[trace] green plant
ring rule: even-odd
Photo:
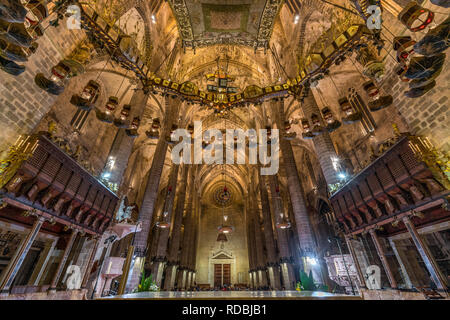
[[[319,291],[328,292],[330,288],[326,285],[316,285],[313,278],[312,274],[312,270],[310,270],[309,275],[305,272],[302,270],[300,270],[300,282],[297,283],[297,288],[300,288],[301,290],[310,291]]]
[[[139,284],[137,289],[133,292],[153,292],[158,291],[160,290],[156,283],[152,280],[152,276],[151,273],[149,277],[146,277],[145,274],[145,270],[143,270],[142,273],[141,283]]]
[[[310,270],[309,275],[305,272],[302,270],[300,270],[300,282],[302,290],[311,291],[315,291],[317,288],[314,282],[312,275],[312,270]]]

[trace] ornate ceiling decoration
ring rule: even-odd
[[[183,46],[188,47],[195,48],[220,44],[235,45],[242,45],[257,48],[267,48],[272,32],[275,19],[282,5],[283,1],[279,0],[270,0],[240,1],[239,4],[224,4],[217,0],[203,0],[202,2],[190,0],[168,0],[171,6],[177,21],[181,37],[183,40]]]

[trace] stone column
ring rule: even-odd
[[[255,272],[257,266],[256,257],[256,253],[255,238],[254,233],[255,229],[253,228],[254,220],[252,216],[251,211],[249,207],[249,202],[248,195],[244,195],[246,220],[247,229],[246,227],[247,237],[247,242],[248,252],[249,264],[250,284],[251,288],[255,289],[258,287],[258,283],[257,278]]]
[[[37,263],[34,271],[28,283],[29,285],[38,286],[41,278],[46,268],[51,256],[55,246],[57,242],[57,240],[52,240],[54,241],[48,241],[46,244],[44,249],[41,254]]]
[[[355,251],[353,246],[352,241],[349,237],[350,236],[345,236],[346,243],[349,250],[351,256],[354,262],[357,273],[357,275],[359,283],[359,288],[366,288],[364,276],[359,262]]]
[[[180,266],[178,274],[178,288],[185,288],[186,284],[186,278],[188,269],[189,255],[189,247],[192,243],[191,244],[192,239],[193,227],[193,209],[194,185],[192,184],[186,207],[186,212],[184,228],[183,239],[181,247],[180,262]]]
[[[73,246],[75,240],[78,233],[78,230],[73,230],[68,240],[67,244],[57,268],[52,280],[51,284],[49,288],[50,291],[55,291],[56,289],[63,270]]]
[[[422,258],[429,273],[431,278],[436,285],[439,290],[446,291],[447,289],[447,281],[445,277],[442,273],[439,267],[431,253],[426,243],[422,239],[416,229],[413,223],[407,215],[402,220],[411,236],[412,239],[418,251]]]
[[[289,290],[294,289],[293,284],[294,279],[289,278],[293,273],[293,267],[291,261],[291,255],[289,249],[288,239],[287,234],[287,230],[283,229],[277,228],[279,256],[280,258],[281,273],[283,278],[283,284],[284,288]],[[274,215],[280,214],[283,210],[281,199],[277,194],[278,184],[278,178],[276,175],[268,176],[272,199],[274,211]]]
[[[330,135],[328,131],[325,129],[322,133],[312,139],[320,165],[326,181],[328,185],[337,183],[338,181],[337,173],[333,166],[332,159],[335,158],[337,159],[337,155]],[[313,113],[319,116],[320,122],[323,128],[325,128],[325,123],[322,118],[318,105],[311,91],[304,101],[303,106],[304,115],[310,120]]]
[[[155,257],[152,267],[152,272],[155,283],[160,287],[165,265],[167,260],[167,248],[170,228],[166,228],[164,229],[160,229]],[[168,184],[168,188],[172,188],[167,194],[164,205],[163,212],[167,212],[166,221],[170,223],[171,221],[173,205],[174,200],[176,191],[178,173],[179,165],[173,164],[170,175]]]
[[[181,233],[181,229],[184,207],[186,198],[187,186],[187,180],[189,169],[185,164],[182,170],[182,178],[181,178],[174,218],[173,222],[172,231],[169,243],[168,257],[168,261],[166,271],[166,277],[164,287],[165,290],[170,290],[174,288],[176,273],[179,263],[179,253]]]
[[[292,207],[301,251],[301,257],[305,257],[308,255],[315,255],[316,247],[313,235],[313,231],[305,203],[303,188],[300,181],[292,147],[290,142],[280,137],[280,147],[283,157],[284,165],[287,177],[287,184],[292,204]],[[278,104],[278,114],[276,107],[274,113],[275,115],[280,114],[277,118],[278,127],[283,129],[282,125],[285,119],[284,110],[284,103]],[[303,259],[304,263],[306,263],[306,259]]]
[[[264,238],[267,253],[266,256],[266,263],[269,275],[270,287],[276,290],[280,290],[281,288],[280,278],[276,248],[273,232],[273,227],[268,196],[266,186],[266,182],[264,178],[260,175],[260,171],[258,169],[259,179],[259,187],[261,202],[261,208],[263,216]]]
[[[36,219],[32,227],[29,232],[24,238],[19,245],[14,255],[11,259],[6,269],[4,270],[3,275],[0,281],[0,294],[8,293],[11,286],[13,282],[15,277],[28,253],[35,239],[38,234],[41,227],[45,220],[43,217],[39,216]]]
[[[87,266],[84,272],[83,278],[81,286],[82,289],[86,288],[87,283],[89,279],[94,260],[97,250],[100,240],[97,238],[94,239],[94,244],[90,252],[89,257],[87,264]]]
[[[265,271],[265,260],[263,248],[263,244],[264,240],[261,230],[261,226],[259,217],[256,205],[257,202],[255,193],[252,191],[250,195],[250,203],[249,207],[251,216],[253,220],[250,226],[254,228],[253,232],[255,243],[255,254],[256,266],[258,277],[258,286],[263,287],[267,286],[267,279]]]
[[[187,266],[191,273],[188,284],[186,286],[188,289],[192,282],[192,276],[194,272],[195,268],[196,260],[197,245],[198,235],[199,222],[200,208],[200,200],[198,195],[194,192],[194,205],[192,222],[191,229],[191,237],[190,244],[188,248],[188,255]]]
[[[145,259],[145,255],[149,233],[150,231],[153,213],[157,198],[160,180],[168,147],[167,139],[170,133],[171,127],[175,120],[179,110],[179,103],[169,97],[165,97],[166,112],[166,116],[164,120],[164,125],[161,131],[161,135],[156,146],[151,167],[149,171],[147,183],[139,216],[139,219],[142,223],[142,228],[140,232],[136,234],[134,246],[136,247],[135,251],[137,256],[141,260]],[[141,273],[141,269],[133,267],[131,277],[127,287],[132,290],[137,287]]]
[[[386,257],[384,251],[383,247],[378,238],[374,229],[370,229],[369,232],[375,245],[377,252],[382,263],[386,273],[389,281],[392,288],[396,289],[397,287],[397,283],[394,277]]]

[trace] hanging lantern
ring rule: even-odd
[[[25,23],[10,23],[0,20],[0,33],[4,39],[18,46],[25,47],[30,47],[33,41],[33,37],[29,34],[24,24]]]
[[[49,93],[54,95],[58,95],[63,92],[66,80],[68,79],[71,73],[71,68],[66,60],[61,60],[57,65],[52,68],[51,73],[50,79],[47,79],[42,73],[38,73],[35,77],[35,83],[42,89]]]
[[[219,234],[220,233],[229,234],[233,232],[234,230],[235,229],[231,226],[226,225],[222,225],[218,227]]]
[[[287,141],[293,140],[296,136],[296,132],[294,131],[290,132],[289,130],[291,129],[291,122],[289,121],[285,121],[284,123],[284,127],[285,131],[283,137],[284,140],[289,140]]]
[[[421,40],[414,44],[414,51],[419,54],[426,56],[433,56],[438,54],[446,50],[450,45],[450,39],[449,41],[450,33],[450,16],[445,21],[435,28],[429,30],[428,32]]]
[[[159,118],[156,118],[152,120],[152,122],[150,130],[146,132],[147,137],[151,139],[155,139],[159,138],[159,134],[160,122]]]
[[[138,131],[137,131],[139,127],[140,123],[140,118],[138,117],[134,117],[131,123],[130,128],[125,130],[126,134],[131,137],[137,137],[138,135]]]
[[[291,125],[290,121],[285,121],[284,124],[284,128],[286,132],[289,132],[290,128],[291,130]]]
[[[15,62],[4,58],[0,55],[0,69],[14,76],[18,76],[19,75],[25,71],[25,67],[17,64]]]
[[[370,97],[371,101],[368,102],[368,106],[371,111],[377,111],[387,107],[393,103],[393,97],[390,95],[381,96],[379,90],[372,80],[370,80],[363,84],[363,88],[367,93]]]
[[[291,223],[285,219],[283,219],[283,220],[277,223],[276,222],[276,227],[280,229],[287,229],[291,227]]]
[[[303,129],[303,133],[302,135],[304,139],[310,139],[314,137],[315,136],[311,131],[310,125],[307,119],[301,119],[302,129]]]
[[[341,120],[346,124],[350,124],[355,122],[361,120],[362,117],[360,113],[354,110],[349,101],[346,97],[345,97],[338,99],[338,102],[340,106],[342,111],[347,116]]]
[[[178,127],[176,124],[173,124],[171,128],[171,130],[169,135],[167,139],[168,144],[173,145],[177,142],[176,141],[172,141],[172,136],[176,129],[177,131]]]
[[[395,65],[394,71],[399,77],[402,82],[409,82],[409,79],[404,76],[408,68],[408,65],[402,62],[396,66]]]
[[[92,105],[96,102],[99,95],[100,90],[100,86],[96,81],[92,80],[90,80],[86,86],[84,88],[81,94],[79,95],[73,95],[71,98],[70,103],[78,107],[83,110],[89,110],[94,106]]]
[[[159,129],[161,125],[160,122],[159,118],[155,118],[154,120],[153,118],[152,125],[152,129],[156,129],[155,130]]]
[[[403,10],[399,13],[398,18],[410,31],[415,32],[420,31],[426,28],[434,19],[434,15],[432,11],[421,6],[415,1],[412,1],[406,5]]]
[[[152,129],[148,131],[146,131],[147,138],[148,137],[150,139],[158,139],[159,137],[159,131],[157,130]]]
[[[331,133],[332,132],[341,126],[341,122],[335,119],[329,107],[327,106],[321,110],[321,111],[323,118],[326,124],[326,127],[327,131]]]
[[[188,131],[191,136],[194,134],[194,126],[191,124],[189,124],[187,128]]]
[[[114,119],[114,125],[119,128],[127,128],[128,126],[127,121],[126,121],[130,113],[131,107],[132,106],[128,104],[124,104],[126,105],[123,105],[122,109],[119,115],[119,117]]]
[[[412,38],[408,36],[401,36],[399,37],[395,37],[393,41],[393,47],[397,52],[397,61],[407,63],[412,55],[414,54],[414,46],[416,43],[416,41],[412,40]]]
[[[320,122],[320,119],[318,115],[313,113],[312,115],[311,113],[311,122],[313,126],[312,131],[313,134],[317,136],[323,132],[323,128]]]
[[[117,97],[113,96],[109,97],[107,102],[105,106],[105,113],[108,115],[112,115],[117,107],[119,103],[119,99]]]
[[[407,79],[421,79],[433,76],[435,74],[441,72],[445,61],[446,53],[441,53],[434,56],[429,57],[421,56],[415,56],[411,58],[410,63],[404,75]]]
[[[171,226],[170,225],[168,222],[164,221],[160,221],[156,223],[156,226],[159,228],[163,229],[167,229]]]
[[[434,80],[430,81],[432,82],[427,82],[425,85],[418,87],[411,88],[411,89],[406,92],[405,91],[405,96],[409,97],[410,98],[417,98],[422,96],[426,93],[432,89],[433,89],[436,84],[436,81]]]
[[[24,7],[19,1],[13,0],[4,0],[0,2],[0,20],[1,20],[12,23],[23,23],[25,19],[27,12],[27,11]]]
[[[30,48],[22,47],[13,44],[8,42],[5,40],[0,38],[0,55],[7,59],[14,61],[20,62],[24,62],[28,61],[28,57],[32,55],[32,54],[36,52],[38,45],[38,44],[34,42]]]

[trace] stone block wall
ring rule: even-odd
[[[50,108],[56,99],[56,97],[47,93],[38,87],[34,82],[34,78],[37,73],[41,72],[49,76],[51,67],[58,63],[59,60],[72,51],[75,46],[84,36],[84,31],[80,30],[68,30],[64,19],[57,28],[49,27],[38,41],[39,46],[37,50],[29,59],[25,64],[26,68],[25,72],[18,76],[12,76],[5,72],[0,70],[0,156],[2,156],[4,151],[14,142],[20,134],[30,133]],[[45,29],[48,22],[43,25]],[[54,19],[53,15],[50,19]]]

